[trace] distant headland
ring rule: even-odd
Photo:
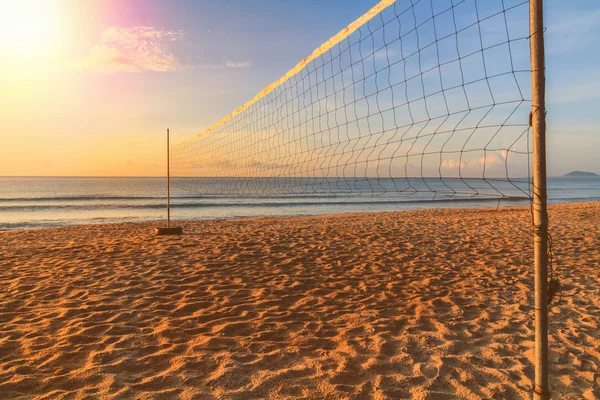
[[[596,178],[600,177],[600,175],[591,172],[577,171],[573,171],[568,173],[563,177],[582,178]]]

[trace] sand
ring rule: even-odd
[[[182,237],[155,237],[151,231],[156,224],[124,224],[0,232],[0,399],[249,399],[253,398],[296,399],[495,399],[530,398],[533,374],[532,241],[529,207],[482,210],[436,210],[313,217],[185,222]],[[551,306],[551,388],[554,399],[600,399],[600,202],[551,206],[550,217],[557,266],[565,292],[562,302]]]

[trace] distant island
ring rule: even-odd
[[[600,177],[600,175],[591,172],[577,171],[573,171],[568,173],[563,177],[583,178],[595,178]]]

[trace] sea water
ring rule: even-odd
[[[501,196],[482,180],[475,180],[442,182],[438,179],[417,179],[409,185],[415,189],[398,193],[396,182],[389,180],[378,181],[359,179],[349,183],[352,193],[341,193],[333,189],[336,182],[312,182],[313,193],[297,193],[291,196],[263,195],[255,191],[245,194],[233,196],[220,196],[214,193],[202,194],[187,191],[179,188],[183,184],[175,179],[171,192],[172,219],[179,220],[223,219],[251,217],[318,215],[341,213],[375,212],[430,208],[465,207],[491,207],[529,204],[528,196],[529,186],[525,179],[515,183],[499,182],[493,184],[500,189]],[[0,177],[0,230],[57,227],[74,225],[128,222],[157,221],[166,219],[166,182],[164,178],[116,177]],[[587,201],[600,201],[600,179],[588,178],[548,178],[549,203],[563,203]],[[465,183],[482,194],[474,197],[468,189],[461,195],[460,184],[465,187]],[[449,195],[444,183],[458,190],[458,195]],[[218,187],[219,182],[212,178],[211,187]],[[202,179],[193,186],[202,190]],[[260,185],[269,185],[268,181]],[[272,180],[271,185],[278,183]]]

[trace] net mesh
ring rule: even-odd
[[[239,109],[199,135],[170,147],[173,185],[203,195],[253,197],[303,195],[383,194],[421,198],[530,198],[530,157],[529,112],[531,108],[528,11],[528,1],[492,0],[389,0],[353,28],[342,31],[286,75]]]

